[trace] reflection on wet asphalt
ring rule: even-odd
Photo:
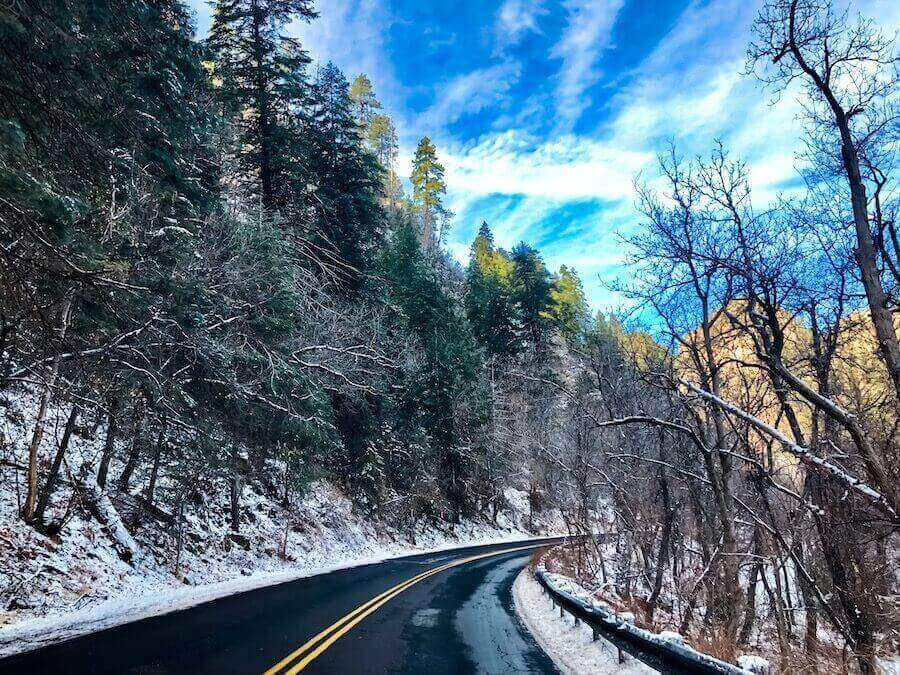
[[[558,673],[553,664],[516,617],[512,597],[512,584],[528,558],[528,554],[517,554],[466,565],[451,571],[441,583],[436,585],[431,594],[428,608],[420,607],[413,613],[402,634],[407,651],[400,661],[402,665],[393,672],[409,675],[455,673],[476,673],[488,675],[503,675],[511,673]]]

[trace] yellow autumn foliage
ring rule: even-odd
[[[887,371],[879,354],[872,325],[865,311],[849,314],[841,323],[831,374],[832,399],[840,406],[855,415],[868,432],[883,440],[896,431],[897,412]],[[740,324],[747,324],[747,307],[745,301],[734,301],[715,315],[710,327],[710,343],[713,360],[719,368],[722,397],[778,429],[790,438],[794,436],[780,404],[769,374],[761,367],[751,337]],[[778,312],[785,339],[783,360],[788,369],[816,390],[812,367],[814,357],[811,331],[786,312]],[[703,381],[701,373],[706,367],[704,334],[700,327],[683,337],[684,343],[675,360],[676,373],[683,379],[699,383]],[[813,407],[798,394],[787,388],[787,399],[794,410],[805,441],[809,441],[813,420]],[[750,429],[750,443],[761,452],[768,439]],[[702,356],[699,368],[692,355],[694,351]],[[900,316],[896,321],[900,330]]]
[[[842,407],[852,413],[860,420],[861,424],[883,440],[890,434],[896,434],[897,411],[892,385],[885,365],[880,355],[873,326],[866,312],[858,311],[850,314],[843,320],[835,356],[832,376],[835,400]],[[894,315],[895,328],[900,332],[900,315]]]

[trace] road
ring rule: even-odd
[[[165,673],[318,673],[327,674],[386,673],[426,675],[477,673],[556,673],[554,666],[515,617],[511,592],[512,582],[534,551],[534,542],[465,548],[439,554],[418,555],[337,571],[227,597],[175,613],[127,624],[16,656],[0,661],[0,673],[140,673],[150,675]]]

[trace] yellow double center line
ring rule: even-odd
[[[266,671],[264,675],[274,675],[278,673],[285,675],[293,675],[301,671],[343,635],[379,608],[410,587],[432,576],[448,569],[481,559],[533,548],[545,545],[544,543],[537,543],[477,555],[451,562],[424,572],[387,590],[356,608],[325,629]]]

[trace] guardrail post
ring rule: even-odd
[[[577,627],[580,623],[580,621],[577,615],[573,615],[574,617],[574,625]]]
[[[562,605],[561,604],[559,608],[560,610],[560,617],[562,618],[564,615],[564,610]]]
[[[625,656],[621,648],[618,648],[618,660],[619,664],[624,664],[625,662]]]
[[[598,630],[594,627],[592,625],[592,641],[597,642],[600,636]]]

